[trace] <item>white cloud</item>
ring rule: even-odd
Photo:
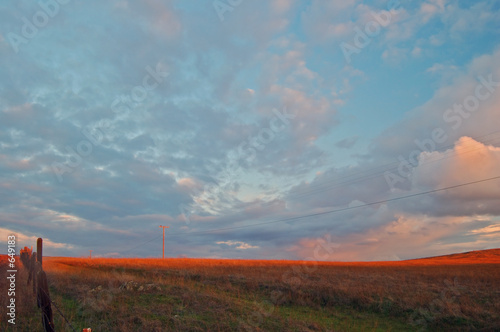
[[[20,248],[25,246],[29,247],[33,246],[35,248],[34,251],[36,251],[36,247],[38,236],[32,235],[28,235],[22,232],[16,231],[11,229],[5,228],[0,227],[0,238],[1,238],[0,242],[6,242],[9,235],[16,235],[16,247],[19,251]],[[43,244],[44,248],[57,249],[72,249],[75,247],[71,244],[65,243],[55,242],[51,240],[46,236],[43,240]],[[52,250],[51,252],[57,252]]]
[[[494,225],[490,225],[486,227],[479,229],[475,229],[470,232],[472,234],[483,234],[489,236],[498,236],[497,232],[498,233],[500,233],[500,224],[496,224]]]
[[[216,242],[216,244],[224,244],[230,246],[236,246],[236,249],[246,250],[247,249],[256,249],[260,247],[256,246],[253,246],[247,243],[239,241],[218,241],[220,242]]]

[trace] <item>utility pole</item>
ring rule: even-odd
[[[162,257],[164,260],[164,256],[165,240],[165,228],[169,228],[169,226],[164,226],[160,225],[159,227],[163,229],[163,253]]]
[[[93,250],[89,250],[90,254],[90,260],[91,258],[91,254]]]

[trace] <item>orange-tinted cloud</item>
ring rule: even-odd
[[[481,143],[469,137],[464,136],[458,140],[453,148],[447,151],[442,152],[422,153],[420,157],[420,164],[415,170],[413,184],[418,187],[442,188],[474,181],[500,176],[500,148]],[[496,200],[500,203],[500,180],[491,180],[493,181],[484,182],[451,190],[441,194],[450,197],[471,200]]]
[[[325,243],[325,236],[318,238],[302,238],[290,249],[303,259],[335,261],[370,261],[406,259],[415,257],[416,251],[420,257],[474,250],[480,248],[486,249],[495,247],[495,239],[493,235],[498,236],[500,224],[488,220],[474,219],[466,217],[442,217],[438,218],[421,216],[401,215],[394,220],[382,226],[362,232],[358,232],[345,236],[326,235],[330,239],[329,243]],[[461,238],[460,242],[455,240]]]

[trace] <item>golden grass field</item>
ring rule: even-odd
[[[93,331],[500,331],[500,248],[439,257],[395,262],[345,263],[331,262],[244,260],[190,259],[185,258],[165,259],[100,259],[44,257],[43,267],[47,274],[52,300],[78,332],[85,327],[91,327]],[[0,329],[12,331],[41,331],[41,316],[30,288],[26,288],[27,274],[21,267],[17,282],[19,307],[16,327],[7,326],[5,319],[6,298],[2,295],[2,318]],[[72,330],[53,307],[56,331]]]

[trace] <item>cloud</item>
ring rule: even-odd
[[[409,112],[405,117],[374,140],[369,154],[357,164],[345,168],[333,167],[317,174],[312,181],[304,182],[292,188],[287,195],[287,205],[302,211],[315,207],[310,213],[340,209],[347,206],[358,205],[455,185],[497,176],[499,165],[499,152],[498,130],[490,123],[498,118],[499,95],[495,89],[469,116],[461,118],[460,125],[455,128],[445,118],[443,114],[475,93],[475,89],[482,84],[476,77],[500,77],[494,63],[499,54],[497,50],[492,54],[475,58],[465,72],[455,77],[452,83],[445,83],[429,101]],[[415,250],[424,246],[432,246],[428,253],[459,249],[463,237],[467,237],[467,249],[480,244],[483,248],[496,246],[494,240],[483,237],[470,237],[468,226],[457,226],[456,230],[441,225],[470,224],[475,220],[493,220],[500,212],[498,208],[499,179],[418,197],[386,203],[386,212],[376,217],[375,211],[367,207],[343,213],[334,213],[329,217],[331,228],[342,235],[332,239],[337,243],[344,243],[344,248],[335,252],[331,259],[373,260],[385,257],[400,258],[411,257],[412,250],[407,251],[399,249],[406,241]],[[405,179],[404,185],[392,192],[383,174],[388,171],[398,174],[398,166],[410,156],[416,157],[410,166],[413,176]],[[311,250],[302,252],[308,245],[314,230],[308,229],[302,240],[298,241],[294,250],[303,257],[312,256]],[[431,132],[439,127],[446,136],[445,142],[430,144]],[[403,231],[401,236],[387,236],[385,232],[393,232],[392,228],[402,229],[401,223],[413,231]],[[328,232],[329,228],[316,218],[317,230]],[[431,227],[424,229],[425,220],[432,221]],[[437,231],[427,239],[429,229]],[[464,133],[475,133],[472,139]],[[436,225],[432,220],[441,220]],[[458,243],[453,246],[453,238]],[[340,224],[342,218],[345,224]]]
[[[340,2],[275,0],[267,2],[243,1],[220,20],[210,1],[197,3],[151,0],[139,2],[123,0],[108,2],[69,3],[15,53],[6,36],[10,32],[20,33],[24,18],[41,9],[37,3],[7,1],[0,12],[0,55],[4,64],[0,69],[0,227],[20,234],[28,242],[41,235],[57,254],[80,255],[90,248],[97,254],[150,256],[161,251],[160,224],[170,225],[167,247],[171,255],[204,256],[297,258],[302,245],[311,251],[325,233],[353,240],[345,257],[374,258],[366,253],[375,246],[380,257],[407,257],[411,252],[383,245],[393,239],[382,234],[395,222],[416,226],[417,219],[431,220],[486,220],[495,226],[495,182],[485,183],[433,195],[280,222],[264,223],[356,206],[491,175],[498,166],[499,93],[494,82],[474,112],[454,110],[454,104],[464,105],[482,79],[500,81],[498,39],[498,12],[494,1],[482,1],[467,7],[456,1],[407,3],[391,13],[392,21],[348,67],[338,47],[340,42],[353,39],[355,26],[362,27],[388,6],[385,2],[365,3],[357,0]],[[390,189],[383,175],[386,170],[398,173],[400,158],[418,158],[413,166],[414,176]],[[450,233],[449,248],[470,234],[481,240],[489,226],[485,221],[480,227]],[[440,127],[447,137],[442,143],[429,143],[435,129]],[[290,114],[289,121],[277,122],[278,112]],[[53,165],[65,166],[62,176],[56,176]],[[278,125],[283,130],[269,132]]]
[[[236,249],[240,249],[244,250],[249,249],[253,249],[260,248],[257,246],[253,246],[247,243],[239,241],[220,241],[215,243],[220,244],[224,244],[230,246],[236,246]]]
[[[415,170],[413,180],[415,186],[430,188],[445,187],[462,182],[468,182],[498,176],[498,171],[500,168],[500,147],[481,143],[469,137],[463,136],[457,141],[452,149],[441,152],[422,152],[419,159],[419,165]],[[470,199],[479,198],[477,199],[491,198],[495,198],[495,190],[499,185],[493,181],[476,186],[477,192],[473,189],[464,190],[471,196],[463,197]],[[460,195],[460,190],[456,190],[455,195]],[[481,193],[481,196],[474,196]]]
[[[36,247],[37,239],[39,237],[32,235],[27,235],[27,234],[10,229],[0,227],[0,234],[1,238],[0,242],[6,243],[8,236],[15,235],[16,239],[16,248],[20,248],[25,246],[29,247],[34,246]],[[60,250],[63,249],[66,251],[70,250],[74,248],[74,246],[70,244],[51,241],[50,238],[43,238],[43,244],[44,248],[49,250],[43,252],[50,254],[58,252],[62,252]],[[60,249],[58,250],[53,250],[55,249]]]
[[[472,234],[482,234],[488,236],[496,237],[500,231],[500,224],[496,224],[494,225],[490,225],[486,227],[480,229],[476,229],[469,232]]]
[[[356,12],[356,6],[359,1],[351,0],[350,1],[336,2],[313,1],[306,11],[302,13],[302,17],[301,17],[305,30],[312,41],[326,42],[333,39],[334,40],[346,36],[353,29],[353,22],[346,20],[344,14],[352,12]]]
[[[441,152],[422,153],[419,159],[419,166],[415,168],[412,180],[412,187],[424,190],[443,188],[499,176],[500,162],[500,148],[480,143],[469,137],[462,137],[456,143],[453,149]],[[497,203],[500,190],[500,178],[467,186],[448,190],[438,194],[431,200],[421,200],[419,205],[415,205],[412,211],[418,210],[428,215],[449,215],[462,216],[489,215],[498,215],[500,211]]]
[[[495,234],[498,224],[487,225],[495,221],[470,219],[466,217],[424,217],[417,215],[405,214],[398,217],[376,228],[363,232],[352,233],[346,236],[328,235],[331,244],[335,244],[329,251],[316,245],[323,238],[304,238],[298,241],[290,250],[296,252],[299,257],[306,258],[320,256],[325,260],[334,261],[366,261],[395,260],[415,258],[415,251],[419,252],[419,257],[425,257],[456,252],[461,252],[480,249],[488,249],[496,247],[496,239],[490,234]]]
[[[451,83],[445,82],[445,85],[436,90],[433,97],[424,104],[408,112],[402,120],[387,129],[373,141],[373,151],[382,157],[392,155],[392,156],[400,154],[405,157],[412,151],[419,148],[417,143],[429,140],[435,128],[439,128],[444,132],[446,139],[443,143],[434,144],[434,149],[442,149],[451,145],[462,136],[467,136],[488,139],[486,135],[498,131],[498,122],[494,120],[499,118],[500,93],[497,86],[500,76],[500,72],[494,63],[500,59],[500,50],[475,58],[466,69],[455,75]],[[454,119],[450,118],[457,109],[471,98],[478,100],[477,106],[473,107],[471,111],[465,110]],[[481,101],[475,96],[477,91],[484,92],[485,86],[479,78],[492,81],[488,85],[490,89]]]
[[[294,0],[273,0],[272,5],[272,7],[275,12],[280,14],[289,11],[296,1]]]
[[[352,137],[343,139],[335,143],[335,146],[339,148],[346,149],[352,148],[357,142],[359,138],[359,136],[354,136]]]
[[[424,22],[428,22],[434,15],[441,13],[443,13],[445,9],[445,0],[432,0],[434,1],[430,1],[422,3],[420,8],[420,12],[423,16],[423,18]]]
[[[437,63],[436,63],[427,69],[426,68],[426,72],[429,72],[433,74],[439,72],[447,70],[454,70],[458,69],[454,66],[447,66],[443,64]]]

